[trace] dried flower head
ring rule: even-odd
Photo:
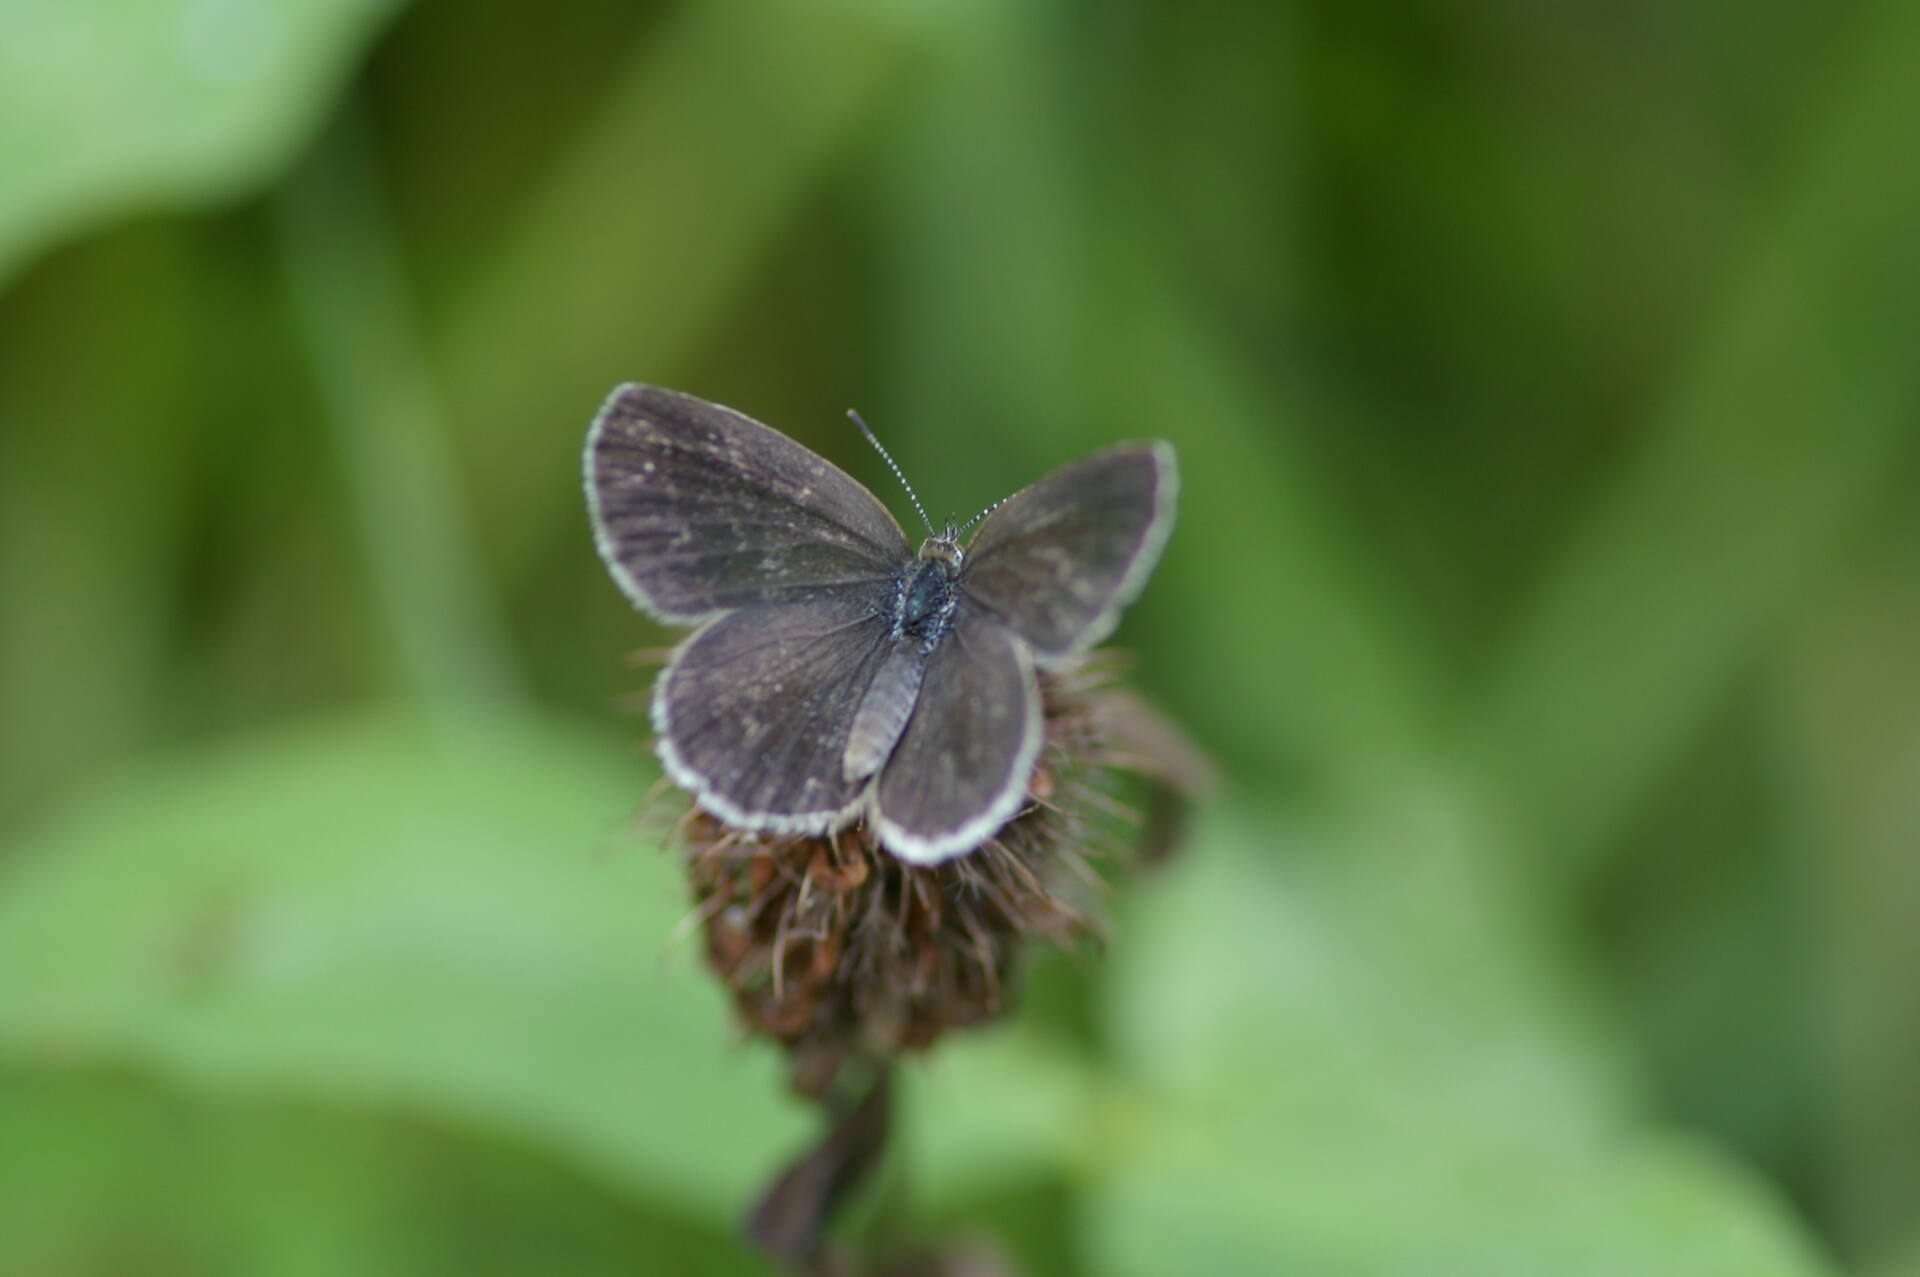
[[[1101,881],[1094,862],[1114,862],[1163,837],[1127,800],[1130,773],[1185,791],[1183,745],[1171,729],[1115,683],[1122,662],[1103,652],[1065,670],[1042,675],[1045,741],[1023,808],[978,850],[932,866],[910,864],[890,855],[864,823],[826,836],[787,836],[736,830],[706,811],[690,807],[676,825],[711,970],[727,988],[745,1026],[788,1050],[796,1090],[822,1095],[847,1059],[881,1061],[930,1045],[949,1030],[982,1024],[1008,1008],[1030,940],[1066,947],[1099,933]]]

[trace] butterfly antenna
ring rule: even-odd
[[[872,446],[876,449],[907,493],[914,507],[932,536],[938,536],[920,501],[898,465],[856,411],[850,409],[847,414]]]
[[[1004,504],[1008,498],[1002,498],[980,512],[967,521],[959,530],[961,534],[970,529],[976,524]]]

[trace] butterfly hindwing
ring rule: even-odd
[[[1041,742],[1041,705],[1032,658],[1026,644],[986,614],[963,615],[929,656],[914,709],[897,746],[881,771],[873,798],[872,821],[889,850],[909,862],[930,863],[972,850],[1020,810]]]
[[[817,590],[801,601],[743,607],[708,623],[682,645],[656,683],[653,709],[658,751],[670,775],[712,812],[741,827],[791,833],[823,833],[843,825],[859,804],[866,777],[847,778],[842,763],[850,730],[877,672],[891,648],[888,620],[869,586]]]

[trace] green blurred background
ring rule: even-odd
[[[629,819],[651,777],[623,652],[663,641],[604,578],[585,531],[577,455],[588,416],[617,380],[652,380],[742,407],[892,491],[840,413],[860,406],[937,510],[969,511],[1113,438],[1163,435],[1181,450],[1183,519],[1153,586],[1122,629],[1142,686],[1220,757],[1230,780],[1182,860],[1120,894],[1107,953],[1041,962],[1021,1016],[912,1070],[890,1194],[908,1233],[990,1237],[1029,1274],[1920,1274],[1920,199],[1920,5],[1878,2],[1148,4],[1142,0],[697,0],[377,4],[361,0],[0,0],[0,1274],[756,1273],[733,1228],[749,1196],[812,1132],[765,1049],[739,1045],[688,944],[676,871]]]

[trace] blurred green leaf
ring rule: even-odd
[[[1913,975],[1920,967],[1920,856],[1914,855],[1920,819],[1920,536],[1908,510],[1898,510],[1869,549],[1851,559],[1781,661],[1778,702],[1782,743],[1804,788],[1796,796],[1796,866],[1828,944],[1817,972],[1821,1064],[1832,1089],[1826,1098],[1826,1155],[1838,1190],[1837,1226],[1846,1243],[1871,1264],[1920,1261],[1914,1204],[1920,1197],[1920,1004]]]
[[[361,1107],[200,1095],[123,1077],[0,1071],[0,1271],[25,1277],[106,1272],[128,1277],[352,1274],[356,1277],[633,1273],[639,1260],[678,1275],[760,1272],[739,1243],[713,1228],[683,1222],[522,1141],[502,1140]]]
[[[1106,1083],[1094,1065],[1025,1020],[988,1033],[960,1035],[942,1043],[939,1052],[907,1066],[902,1098],[907,1126],[904,1151],[913,1192],[936,1209],[1003,1189],[1010,1180],[1053,1179],[1078,1172],[1090,1132],[1096,1129]]]
[[[1128,920],[1127,944],[1115,954],[1113,1022],[1123,1063],[1139,1091],[1111,1113],[1108,1143],[1090,1162],[1090,1240],[1106,1272],[1594,1274],[1754,1277],[1827,1271],[1776,1203],[1730,1161],[1650,1129],[1634,1112],[1632,1090],[1570,981],[1553,975],[1552,954],[1509,923],[1490,886],[1445,849],[1472,825],[1427,822],[1423,856],[1317,855],[1316,835],[1271,822],[1219,827]]]
[[[1920,1228],[1908,1234],[1901,1249],[1885,1262],[1875,1264],[1868,1271],[1871,1277],[1920,1277]]]
[[[396,5],[394,0],[13,0],[0,11],[0,284],[37,248],[109,217],[143,208],[178,207],[229,197],[271,175],[312,129],[360,52]]]
[[[1155,265],[1129,254],[1119,272],[1138,288],[1127,308],[1129,345],[1120,384],[1148,421],[1181,446],[1185,509],[1148,603],[1179,619],[1179,642],[1162,650],[1209,653],[1185,674],[1194,707],[1233,735],[1249,778],[1306,775],[1311,789],[1352,796],[1375,792],[1423,757],[1448,692],[1427,634],[1385,581],[1370,531],[1352,512],[1334,505],[1294,420],[1347,420],[1353,410],[1301,386],[1270,396],[1219,349],[1218,338]],[[1252,585],[1222,576],[1222,565],[1247,566],[1257,547]]]
[[[483,720],[444,736],[403,720],[371,719],[236,743],[218,753],[151,766],[89,792],[6,862],[0,884],[0,1052],[14,1067],[136,1065],[193,1088],[332,1096],[413,1108],[493,1131],[519,1133],[625,1184],[714,1220],[729,1220],[770,1164],[800,1141],[805,1123],[786,1102],[770,1055],[732,1048],[720,995],[704,985],[691,950],[669,963],[664,943],[683,913],[684,888],[668,858],[619,834],[646,780],[620,743]]]
[[[498,599],[480,573],[473,522],[459,489],[454,453],[422,345],[384,190],[364,120],[349,111],[281,194],[279,228],[288,286],[348,492],[366,571],[375,587],[406,688],[423,703],[457,713],[462,705],[502,707],[520,700],[521,689]]]
[[[1920,409],[1920,367],[1911,356],[1920,315],[1920,257],[1911,250],[1912,228],[1920,214],[1920,170],[1912,164],[1909,122],[1920,109],[1920,8],[1893,0],[1868,6],[1846,40],[1849,59],[1804,140],[1778,209],[1762,221],[1741,276],[1644,448],[1577,528],[1516,625],[1477,723],[1505,796],[1552,838],[1554,874],[1584,875],[1631,815],[1845,537],[1858,530],[1912,450],[1914,413]]]

